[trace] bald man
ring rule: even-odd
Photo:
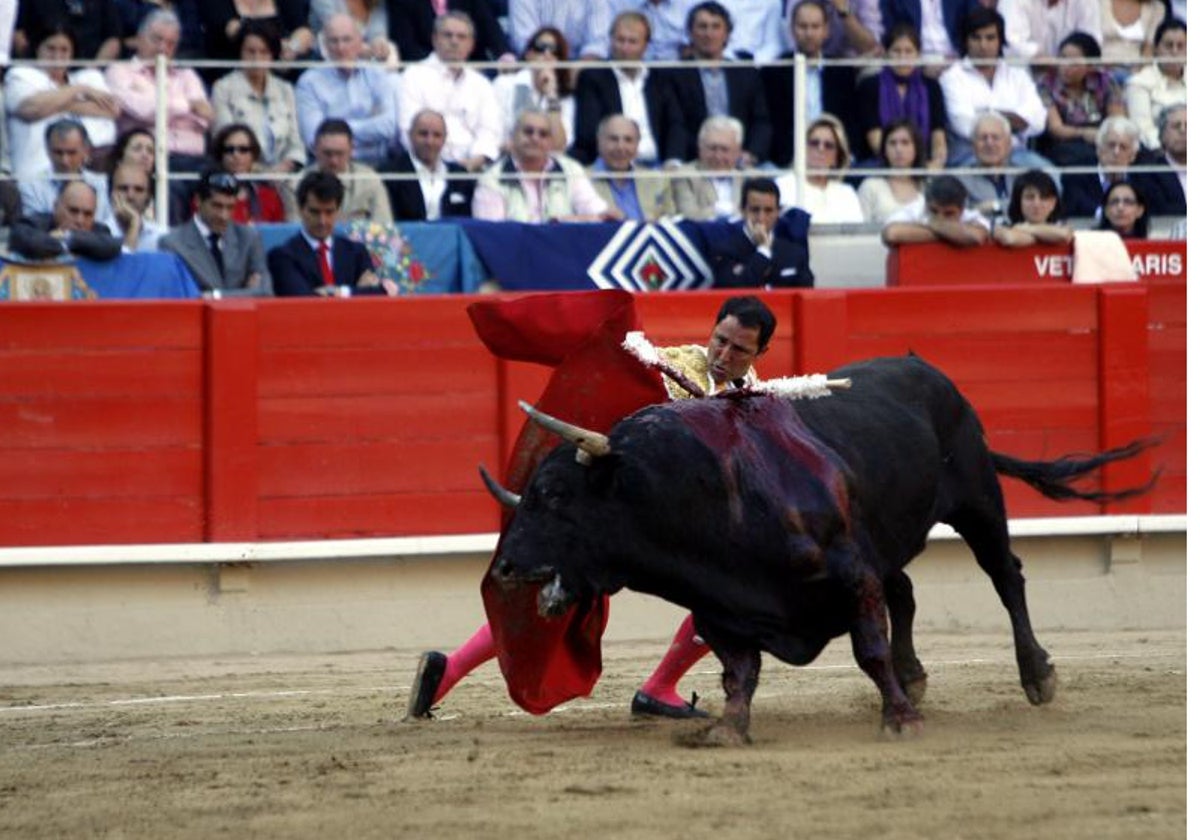
[[[113,259],[121,253],[122,242],[104,225],[96,222],[97,192],[91,185],[81,180],[67,182],[56,200],[52,213],[37,213],[21,217],[12,228],[8,245],[11,250],[31,259],[44,260],[73,255],[101,261]]]

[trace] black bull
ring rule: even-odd
[[[1021,460],[989,451],[977,414],[947,377],[914,356],[855,363],[829,374],[853,379],[852,389],[820,399],[794,401],[744,393],[646,407],[616,424],[596,455],[579,458],[574,446],[561,446],[545,458],[530,482],[498,547],[492,575],[502,585],[545,581],[540,602],[548,611],[625,587],[662,597],[694,612],[696,627],[723,665],[724,715],[705,736],[716,742],[748,740],[750,706],[764,650],[793,665],[810,663],[833,637],[849,632],[856,661],[877,685],[883,697],[883,727],[896,733],[919,728],[921,718],[914,705],[923,693],[926,675],[912,645],[914,605],[911,581],[902,569],[923,549],[931,526],[945,522],[961,535],[989,576],[1011,618],[1021,683],[1032,704],[1053,698],[1056,670],[1035,638],[1027,610],[1020,560],[1012,553],[998,473],[1022,479],[1047,496],[1107,501],[1145,490],[1085,493],[1067,483],[1109,462],[1140,453],[1142,442],[1090,456],[1045,462]]]

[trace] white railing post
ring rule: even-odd
[[[167,230],[169,222],[168,114],[167,57],[159,53],[155,61],[156,102],[155,115],[155,221],[161,230]]]
[[[807,57],[797,50],[793,57],[794,101],[793,126],[793,156],[792,171],[795,184],[795,198],[797,207],[804,203],[804,195],[806,172],[806,135],[807,121],[806,117],[807,107]]]

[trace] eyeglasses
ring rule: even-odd
[[[554,54],[557,53],[558,45],[553,41],[537,41],[531,45],[531,50],[535,52],[550,54]]]
[[[543,138],[547,138],[551,136],[551,132],[547,129],[534,127],[535,126],[523,126],[521,129],[521,133],[526,136],[534,136]]]
[[[818,138],[810,138],[807,142],[807,146],[812,149],[818,149],[828,151],[836,151],[837,145],[834,141]]]
[[[250,145],[231,145],[233,144],[223,146],[223,153],[228,154],[234,153],[243,154],[249,154],[253,152],[253,147]]]

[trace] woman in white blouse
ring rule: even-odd
[[[526,45],[521,57],[524,62],[545,64],[540,67],[528,66],[514,73],[502,73],[491,83],[501,109],[506,145],[521,111],[534,109],[546,112],[550,117],[553,151],[560,152],[572,145],[574,126],[574,101],[571,84],[571,75],[565,64],[569,53],[569,45],[563,33],[555,27],[544,26],[535,31]]]
[[[858,189],[858,198],[862,208],[865,221],[882,224],[895,212],[904,206],[921,199],[922,191],[921,176],[909,173],[898,173],[882,176],[870,176],[863,180]],[[900,170],[920,169],[926,167],[925,154],[919,131],[914,123],[904,118],[892,122],[883,128],[880,151],[886,168]]]
[[[261,165],[268,171],[287,173],[298,171],[306,164],[306,152],[299,131],[293,86],[270,72],[270,63],[280,57],[281,42],[273,27],[251,19],[244,22],[238,38],[240,60],[248,64],[220,78],[213,87],[212,100],[215,116],[212,128],[215,133],[228,124],[241,123],[252,127],[262,149]]]
[[[1141,69],[1130,78],[1126,87],[1126,103],[1129,117],[1138,125],[1141,144],[1144,148],[1155,150],[1161,146],[1157,124],[1159,115],[1167,106],[1186,103],[1186,58],[1187,40],[1186,25],[1179,20],[1169,20],[1161,24],[1155,32],[1154,47],[1155,62]]]
[[[101,69],[95,68],[69,70],[67,63],[75,57],[75,41],[73,35],[63,24],[50,28],[35,47],[37,61],[60,62],[57,66],[37,67],[27,66],[11,67],[5,76],[4,91],[12,170],[18,179],[39,177],[51,168],[44,140],[45,127],[51,122],[64,117],[77,119],[84,125],[95,152],[103,154],[114,143],[119,105],[111,94]]]
[[[806,134],[806,181],[800,206],[809,213],[813,224],[833,224],[862,223],[864,219],[861,205],[855,190],[841,180],[851,160],[848,143],[843,125],[836,116],[824,112],[811,123]]]

